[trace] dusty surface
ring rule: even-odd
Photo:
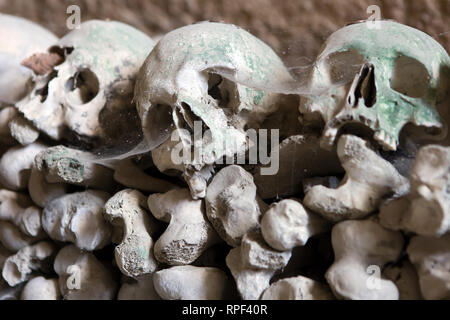
[[[94,18],[118,20],[128,23],[155,37],[181,26],[199,21],[209,20],[230,22],[245,28],[271,45],[279,54],[283,56],[290,66],[300,67],[309,63],[309,59],[313,58],[328,35],[334,31],[350,22],[366,19],[372,14],[365,13],[369,5],[380,5],[383,19],[393,19],[422,30],[433,36],[450,52],[450,0],[301,0],[212,0],[113,0],[109,1],[91,0],[0,0],[0,12],[19,15],[40,23],[60,36],[66,33],[67,6],[78,3],[82,11],[82,22]]]
[[[43,75],[50,73],[52,71],[53,67],[63,62],[63,58],[59,54],[53,53],[37,53],[28,58],[26,58],[21,64],[33,70],[36,74]]]

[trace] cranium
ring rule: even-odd
[[[24,97],[26,93],[28,83],[32,76],[32,71],[21,65],[22,60],[34,53],[44,51],[58,40],[53,34],[38,25],[19,17],[2,14],[0,14],[0,107],[4,105],[12,105]]]
[[[248,147],[245,131],[249,128],[258,128],[266,116],[276,111],[279,107],[280,94],[268,93],[239,84],[248,80],[268,86],[271,81],[291,81],[291,77],[281,60],[270,47],[249,33],[233,25],[204,22],[177,29],[169,33],[161,39],[149,56],[140,71],[136,85],[135,97],[145,136],[151,150],[166,142],[174,130],[186,129],[193,133],[196,121],[201,123],[200,128],[206,131],[203,137],[194,136],[192,143],[186,142],[186,149],[190,150],[200,143],[202,147],[195,161],[184,163],[186,180],[186,171],[193,168],[198,172],[225,157],[231,157],[245,151]],[[205,190],[206,185],[198,181],[190,183],[191,190],[196,189]],[[161,158],[161,152],[171,152],[171,147],[167,146],[157,152]],[[192,192],[195,198],[203,192],[199,190]],[[238,79],[239,83],[229,80],[229,78]],[[232,75],[224,78],[219,74]],[[179,132],[178,137],[185,136]]]
[[[313,119],[319,115],[325,123],[321,144],[328,147],[334,143],[339,129],[345,124],[357,122],[374,131],[374,139],[386,150],[396,150],[399,143],[399,133],[409,122],[414,125],[445,132],[438,110],[440,101],[438,92],[443,86],[443,72],[450,69],[450,59],[444,48],[431,37],[420,31],[392,21],[377,21],[378,27],[372,22],[365,21],[347,26],[332,34],[326,42],[312,69],[310,80],[311,87],[318,89],[329,88],[325,93],[306,98],[299,109],[307,121]]]
[[[137,73],[145,58],[153,47],[153,41],[143,33],[127,25],[118,22],[100,21],[93,20],[81,24],[80,29],[73,30],[65,36],[54,46],[48,49],[48,55],[60,54],[61,62],[53,67],[51,71],[43,75],[37,75],[35,81],[35,87],[29,95],[17,104],[18,110],[40,130],[55,140],[63,138],[74,138],[92,141],[96,138],[107,140],[127,131],[136,132],[136,128],[140,128],[135,108],[132,104],[132,94]]]

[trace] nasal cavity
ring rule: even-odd
[[[361,98],[364,98],[365,106],[369,108],[375,105],[377,93],[374,70],[374,66],[366,63],[363,66],[360,73],[357,85],[355,89],[355,101],[357,101]]]
[[[220,101],[223,99],[221,91],[219,85],[223,82],[223,78],[219,75],[212,73],[209,74],[208,83],[208,94],[213,98]]]

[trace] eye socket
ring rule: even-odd
[[[96,97],[99,92],[99,81],[97,77],[90,69],[84,69],[77,72],[74,76],[67,80],[65,87],[66,94],[69,101],[74,105],[82,105],[87,103],[91,101]]]
[[[225,78],[217,74],[212,72],[208,72],[206,76],[207,76],[208,86],[208,95],[210,96],[218,102],[219,107],[226,109],[233,109],[239,105],[239,97],[237,92],[237,88],[236,84]]]
[[[223,78],[219,75],[213,73],[209,73],[208,84],[208,94],[213,98],[220,101],[223,100],[222,93],[220,90],[219,85],[223,82]]]
[[[364,59],[362,55],[358,53],[355,49],[350,49],[350,50],[341,52],[337,52],[333,53],[326,57],[325,61],[329,76],[332,84],[338,84],[340,83],[345,84],[351,82],[354,78],[360,71],[361,67],[364,63]]]
[[[392,89],[404,95],[414,98],[419,98],[425,96],[429,87],[430,80],[430,76],[424,65],[416,59],[405,56],[400,56],[396,59],[392,77],[390,81],[390,85]]]

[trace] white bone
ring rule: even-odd
[[[64,300],[111,300],[115,298],[118,286],[111,270],[91,253],[87,252],[83,252],[74,245],[70,245],[61,249],[57,255],[54,262],[54,269],[59,277],[59,287]],[[77,284],[74,287],[73,283]]]
[[[333,264],[326,272],[326,278],[333,292],[340,299],[360,300],[399,300],[399,292],[396,286],[393,282],[382,277],[381,273],[384,266],[388,263],[398,259],[403,249],[404,241],[401,233],[388,230],[384,228],[376,222],[369,220],[348,220],[339,223],[332,228],[332,243],[335,256],[335,260]]]
[[[161,262],[171,265],[183,265],[192,263],[208,248],[220,241],[220,239],[206,217],[204,207],[202,200],[193,200],[188,189],[171,190],[164,194],[154,194],[149,197],[148,201],[148,205],[155,218],[169,223],[168,227],[155,244],[155,257]]]
[[[334,221],[340,221],[346,219],[362,218],[375,211],[381,203],[383,197],[391,196],[397,194],[403,194],[408,191],[409,185],[407,179],[400,175],[393,166],[370,149],[367,142],[358,137],[350,135],[344,135],[339,139],[337,150],[342,166],[346,169],[346,174],[340,186],[336,189],[332,189],[321,186],[314,186],[306,195],[304,201],[304,205],[314,211],[321,214],[327,219]]]
[[[71,242],[77,245],[81,249],[90,251],[103,248],[111,242],[111,227],[105,220],[103,216],[103,208],[109,196],[106,192],[88,190],[88,191],[70,194],[65,195],[48,203],[43,212],[42,223],[44,229],[53,240]]]
[[[256,187],[253,181],[253,177],[241,167],[236,165],[232,165],[223,169],[216,174],[208,187],[205,201],[206,203],[206,211],[208,218],[220,236],[230,245],[235,246],[239,245],[244,234],[260,227],[260,219],[261,213],[265,211],[267,207],[259,198],[256,193]]]
[[[154,285],[156,291],[161,298],[165,300],[221,300],[230,298],[231,286],[230,280],[224,272],[217,268],[186,266],[176,266],[168,269],[161,270],[156,272],[153,277]]]
[[[105,217],[122,236],[118,240],[119,245],[115,249],[115,260],[122,273],[130,277],[136,277],[155,272],[157,263],[153,255],[153,241],[151,237],[152,227],[146,202],[146,197],[136,190],[126,189],[121,191],[108,200],[105,206]]]
[[[2,272],[3,278],[7,281],[10,286],[15,286],[29,279],[34,271],[49,271],[52,259],[56,253],[56,247],[53,243],[46,241],[20,249],[15,255],[9,257],[5,262]]]

